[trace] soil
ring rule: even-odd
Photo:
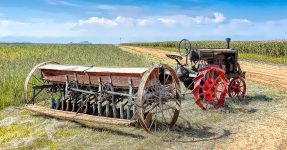
[[[216,143],[211,149],[287,149],[287,109],[286,104],[277,104],[282,107],[275,107],[269,108],[268,112],[257,116],[251,119],[240,122],[240,124],[230,125],[238,129],[237,133],[230,136],[225,140],[220,143]],[[246,71],[246,80],[254,82],[265,85],[265,87],[275,88],[286,93],[287,89],[287,66],[285,65],[249,60],[240,60],[239,62],[243,71]],[[169,64],[173,63],[173,60],[169,60],[164,54],[173,54],[178,55],[178,53],[174,52],[149,48],[136,47],[132,46],[124,46],[124,48],[144,54],[150,57],[156,58],[161,61]]]

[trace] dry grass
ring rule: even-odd
[[[248,82],[248,94],[246,99],[242,101],[227,98],[227,102],[223,108],[211,111],[202,111],[196,106],[190,96],[186,96],[183,100],[180,117],[176,125],[172,130],[159,132],[151,135],[146,133],[140,128],[119,126],[107,125],[83,122],[73,122],[40,116],[29,112],[11,107],[1,111],[0,116],[3,116],[0,122],[1,135],[0,138],[0,146],[4,149],[37,149],[41,148],[54,149],[112,149],[116,148],[119,149],[201,149],[223,148],[231,146],[227,143],[236,141],[239,135],[244,134],[245,138],[252,138],[253,135],[245,135],[243,131],[249,128],[244,125],[255,125],[265,118],[271,118],[286,111],[282,110],[287,107],[287,97],[286,93],[281,93],[275,90],[271,90],[261,86]],[[285,146],[279,142],[277,146]]]

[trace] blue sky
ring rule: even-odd
[[[0,41],[15,41],[20,42],[29,41],[33,42],[56,43],[61,43],[85,41],[89,41],[95,43],[112,43],[142,41],[156,41],[179,40],[182,38],[187,38],[193,40],[221,40],[228,36],[236,40],[278,40],[287,39],[287,0],[169,0],[152,0],[148,1],[138,0],[121,0],[117,1],[107,0],[92,0],[88,1],[80,0],[31,0],[27,1],[21,0],[1,0],[0,7]]]

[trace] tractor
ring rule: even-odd
[[[213,48],[197,49],[193,48],[191,42],[186,39],[181,40],[178,45],[178,49],[179,55],[175,55],[167,54],[167,57],[176,61],[177,65],[175,69],[176,74],[179,79],[187,89],[192,91],[190,93],[194,95],[194,98],[197,105],[204,110],[218,108],[224,104],[226,96],[228,92],[229,97],[233,97],[242,100],[246,93],[245,72],[242,71],[238,62],[238,50],[230,48],[231,38],[226,38],[227,47],[225,49],[219,48]]]

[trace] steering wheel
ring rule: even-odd
[[[179,43],[178,47],[178,51],[181,56],[187,56],[190,52],[192,48],[191,45],[190,41],[189,41],[186,39],[182,39]]]
[[[178,60],[182,60],[183,58],[181,56],[169,54],[166,54],[167,57],[171,59]]]

